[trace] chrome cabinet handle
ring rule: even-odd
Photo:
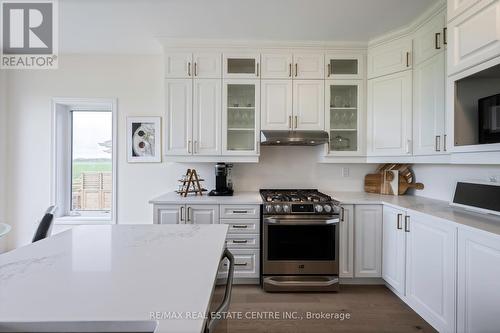
[[[256,66],[256,76],[259,77],[259,64],[257,61]]]
[[[195,76],[199,75],[197,73],[197,62],[195,62],[194,65],[194,76]]]
[[[299,76],[298,75],[298,63],[296,63],[295,66],[295,77]]]
[[[439,32],[437,33],[435,33],[435,49],[437,49],[437,50],[441,49],[441,46],[439,42],[440,40],[441,33]]]
[[[191,219],[191,207],[187,207],[187,222],[192,222]]]
[[[345,208],[343,207],[341,207],[341,222],[345,222]]]
[[[288,119],[288,127],[291,128],[292,128],[292,116],[289,116]]]
[[[249,212],[246,210],[233,210],[233,213],[236,214],[246,214]]]
[[[188,154],[191,154],[191,140],[188,140],[187,148],[188,152]]]
[[[397,214],[397,228],[398,230],[402,230],[402,214]]]
[[[191,76],[191,62],[188,62],[188,76]]]
[[[295,116],[295,127],[297,130],[298,124],[298,116]]]
[[[441,143],[440,140],[441,142],[441,138],[438,134],[435,138],[435,150],[436,152],[440,152],[441,151],[440,147]]]
[[[233,225],[232,228],[235,229],[246,229],[249,227],[246,225]]]
[[[332,64],[328,63],[327,68],[327,77],[330,77],[331,73],[331,65]]]
[[[246,266],[249,264],[247,263],[235,263],[234,266]]]
[[[407,139],[406,144],[406,153],[409,154],[410,154],[410,150],[411,140],[409,139]]]
[[[406,233],[410,232],[410,228],[409,230],[410,224],[410,216],[405,216],[405,232],[408,232]]]
[[[193,146],[193,152],[194,154],[198,153],[198,142],[199,141],[195,140]]]
[[[289,77],[292,77],[292,65],[290,62],[289,67]]]
[[[244,244],[248,243],[248,240],[232,240],[232,243],[237,244]]]
[[[447,27],[444,27],[443,30],[443,44],[446,45],[447,45]]]
[[[184,206],[181,206],[180,209],[180,221],[183,222],[184,220],[183,214],[184,210]]]
[[[410,56],[410,52],[406,52],[406,67],[410,67],[410,58],[409,60]]]
[[[446,152],[447,150],[447,134],[444,134],[443,137],[443,151]]]

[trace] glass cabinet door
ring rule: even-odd
[[[327,72],[327,78],[338,79],[362,79],[364,74],[363,71],[363,63],[364,56],[360,54],[326,54]]]
[[[258,124],[260,124],[260,107],[259,103],[260,99],[260,81],[254,80],[225,80],[224,85],[223,136],[224,153],[231,155],[254,155],[258,154],[260,143],[260,136]]]
[[[362,109],[360,91],[362,85],[361,81],[327,81],[327,113],[326,117],[330,135],[329,154],[340,155],[355,155],[361,152],[360,145],[360,128],[362,116]]]
[[[258,78],[260,74],[260,54],[224,54],[224,78]]]

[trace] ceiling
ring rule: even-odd
[[[60,0],[60,53],[130,53],[145,54],[162,52],[156,37],[197,38],[302,41],[365,41],[389,31],[402,27],[423,12],[438,0],[162,0]]]

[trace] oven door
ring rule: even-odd
[[[339,240],[338,223],[339,219],[333,216],[329,217],[308,216],[292,216],[286,217],[276,216],[264,217],[263,275],[338,275],[338,244]]]

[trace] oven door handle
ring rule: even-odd
[[[262,221],[266,224],[283,225],[330,225],[339,223],[340,219],[338,217],[334,218],[326,219],[291,219],[276,217],[267,217]]]

